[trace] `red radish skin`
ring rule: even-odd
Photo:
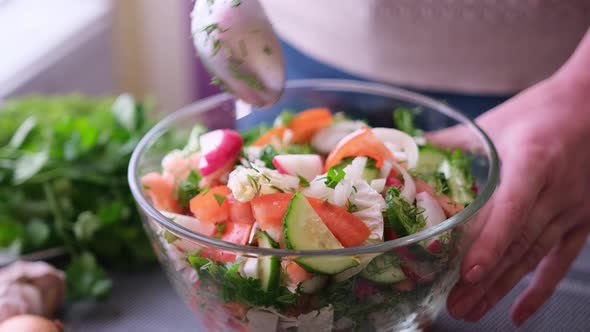
[[[319,155],[311,154],[290,154],[288,155],[278,155],[273,158],[272,163],[280,173],[296,176],[301,176],[310,181],[323,172],[323,163],[322,159]]]
[[[442,244],[440,240],[439,239],[435,239],[431,241],[430,241],[428,245],[426,246],[426,250],[432,254],[436,255],[441,253],[442,249]]]
[[[205,134],[200,137],[201,153],[201,158],[199,164],[199,171],[204,176],[208,176],[224,166],[229,162],[237,158],[243,145],[243,139],[236,131],[225,129],[218,129]]]

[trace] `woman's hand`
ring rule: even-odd
[[[576,72],[590,69],[590,32],[576,53],[563,69],[551,78],[527,90],[479,118],[477,122],[491,137],[497,148],[502,164],[500,184],[492,199],[482,232],[463,261],[460,281],[448,297],[448,309],[454,317],[472,321],[478,321],[528,273],[535,270],[534,278],[512,307],[512,321],[519,326],[539,309],[551,295],[586,242],[590,229],[590,80]]]

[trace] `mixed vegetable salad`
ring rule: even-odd
[[[312,108],[298,113],[282,112],[271,126],[262,126],[243,133],[227,129],[210,131],[197,124],[185,149],[170,151],[162,161],[162,171],[145,174],[142,178],[145,194],[166,217],[195,232],[239,245],[300,250],[338,249],[369,245],[406,236],[436,225],[459,212],[476,197],[469,158],[462,152],[441,149],[428,142],[414,126],[411,110],[400,108],[392,112],[397,128],[371,128],[363,121],[353,120],[324,108]],[[160,238],[194,285],[192,303],[210,329],[255,330],[262,326],[267,330],[371,330],[388,323],[400,304],[420,301],[430,290],[430,286],[453,254],[455,242],[451,232],[389,252],[355,256],[308,256],[289,259],[271,256],[249,257],[213,248],[205,248],[162,229]]]

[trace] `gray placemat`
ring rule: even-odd
[[[116,275],[112,297],[105,303],[98,305],[90,303],[81,303],[64,311],[67,331],[114,332],[144,331],[149,332],[181,332],[204,331],[174,291],[160,268],[140,273]],[[548,303],[529,321],[520,330],[513,327],[509,319],[510,306],[529,281],[530,277],[526,278],[484,318],[480,322],[473,324],[454,320],[445,313],[437,320],[431,331],[455,332],[470,331],[486,332],[523,331],[562,331],[566,332],[590,331],[590,245],[587,244],[568,275]]]

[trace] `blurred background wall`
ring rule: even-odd
[[[196,58],[190,38],[190,11],[193,5],[193,0],[176,0],[170,1],[150,0],[0,0],[0,47],[3,51],[0,57],[0,99],[17,95],[41,93],[59,94],[77,92],[94,95],[127,92],[141,98],[151,96],[155,98],[161,111],[172,111],[197,99],[209,92],[208,81],[197,83],[206,77]]]

